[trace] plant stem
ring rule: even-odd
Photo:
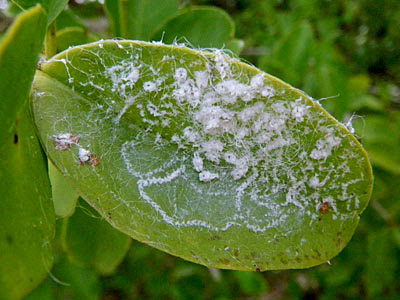
[[[54,20],[49,26],[46,33],[45,44],[45,55],[47,59],[51,58],[53,56],[57,53],[57,49],[56,30],[56,23]]]

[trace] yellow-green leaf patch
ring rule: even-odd
[[[366,153],[345,127],[333,118],[306,94],[255,68],[228,57],[220,50],[207,52],[158,43],[108,40],[73,48],[59,54],[44,64],[36,76],[32,101],[35,122],[48,155],[84,198],[105,218],[117,228],[138,240],[177,256],[212,267],[255,271],[309,267],[325,262],[334,256],[348,243],[371,194],[372,173]]]

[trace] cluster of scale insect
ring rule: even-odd
[[[319,218],[320,214],[330,214],[333,219],[350,217],[337,209],[337,202],[347,202],[347,211],[358,207],[358,199],[351,196],[347,189],[362,180],[362,174],[349,180],[350,167],[347,163],[349,158],[358,159],[342,145],[348,137],[331,121],[304,94],[298,93],[296,97],[286,97],[289,88],[282,88],[276,85],[271,78],[260,72],[242,74],[239,63],[228,57],[220,50],[202,54],[198,51],[196,60],[190,53],[177,58],[166,46],[165,55],[144,62],[143,51],[150,51],[143,47],[115,42],[124,54],[124,58],[102,51],[104,45],[100,41],[96,50],[86,50],[94,58],[93,70],[102,65],[101,74],[82,71],[66,59],[60,61],[65,64],[67,71],[83,73],[88,80],[78,83],[86,93],[101,98],[103,102],[93,104],[90,114],[98,122],[112,122],[117,130],[125,115],[134,111],[143,127],[134,139],[121,142],[120,156],[129,172],[136,180],[141,198],[150,204],[167,223],[176,226],[200,226],[215,230],[226,230],[234,225],[245,226],[254,232],[263,232],[269,228],[283,225],[292,212],[300,217],[306,215],[313,221]],[[187,220],[187,214],[175,211],[172,216],[159,204],[147,190],[152,185],[172,185],[180,178],[190,181],[190,176],[195,171],[198,182],[190,185],[199,198],[211,198],[219,193],[214,187],[230,186],[230,194],[222,195],[232,197],[235,213],[223,220],[224,225],[216,225],[208,220],[196,219]],[[141,135],[152,136],[153,146],[161,152],[165,146],[176,145],[176,157],[152,170],[141,171],[134,154],[137,148],[144,144],[139,140]],[[264,218],[250,217],[253,209],[264,210]],[[284,199],[278,204],[276,200],[278,196]],[[332,197],[332,190],[339,191]],[[75,84],[71,75],[70,84]],[[339,158],[343,163],[336,165]]]

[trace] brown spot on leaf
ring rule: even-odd
[[[261,272],[260,268],[258,266],[256,269],[256,272]]]
[[[219,262],[224,265],[230,265],[230,260],[229,260],[225,258],[221,259],[219,259]]]
[[[327,202],[323,202],[325,203],[322,203],[319,209],[322,214],[327,214],[329,212],[330,208],[330,204]]]
[[[99,157],[92,154],[90,154],[90,157],[88,163],[89,165],[96,166],[100,163],[100,159]]]

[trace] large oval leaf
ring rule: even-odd
[[[247,270],[303,268],[322,263],[333,257],[347,244],[370,197],[372,177],[371,170],[366,154],[356,139],[315,102],[302,92],[255,68],[226,57],[220,50],[210,53],[156,43],[125,41],[103,41],[69,49],[42,65],[36,76],[32,102],[35,122],[49,156],[85,199],[117,228],[137,239],[172,254],[212,267]]]

